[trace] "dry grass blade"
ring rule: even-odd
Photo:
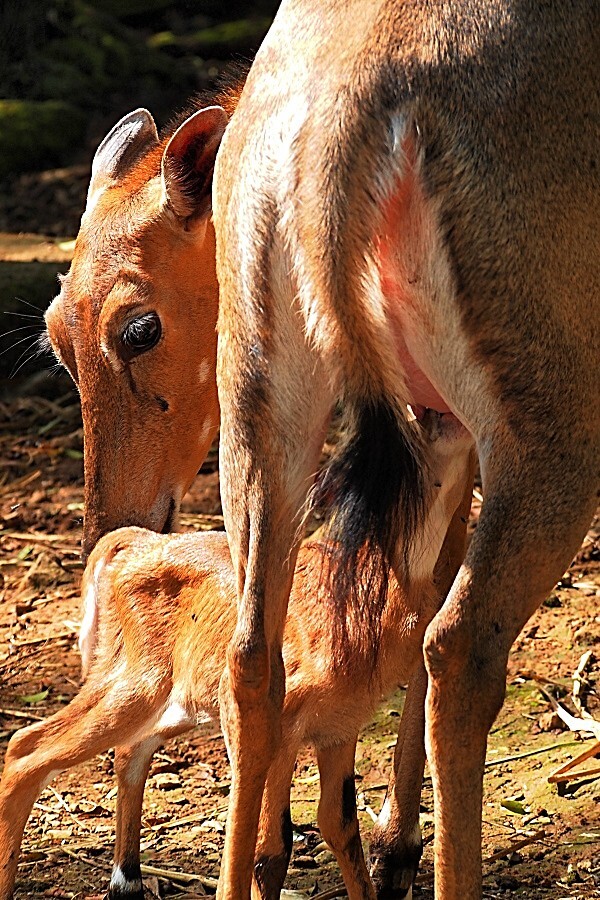
[[[0,533],[0,537],[9,538],[13,540],[22,541],[46,543],[63,543],[70,542],[75,546],[73,535],[52,535],[34,532],[15,532],[8,530],[4,530]]]
[[[30,484],[42,475],[42,473],[39,469],[34,472],[15,480],[8,480],[0,486],[0,496],[7,494],[13,494],[18,490],[22,489]]]

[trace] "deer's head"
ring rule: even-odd
[[[161,532],[173,529],[181,499],[206,455],[217,430],[219,414],[215,380],[216,326],[218,303],[214,234],[211,218],[211,183],[215,156],[228,119],[221,107],[209,107],[192,114],[169,138],[160,139],[151,115],[141,108],[124,117],[103,140],[95,154],[87,203],[76,242],[72,265],[45,317],[51,346],[76,383],[81,397],[84,432],[85,508],[83,547],[86,555],[101,535],[121,525],[136,524]]]

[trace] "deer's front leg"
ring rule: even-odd
[[[293,302],[281,312],[286,341],[273,347],[258,334],[242,345],[225,330],[219,338],[219,386],[222,415],[221,434],[221,485],[225,522],[238,584],[238,621],[227,655],[227,665],[221,681],[220,698],[222,723],[232,768],[232,782],[225,845],[218,891],[219,900],[245,900],[249,897],[262,795],[268,769],[279,747],[285,679],[281,653],[282,639],[305,499],[314,476],[331,407],[331,395],[317,359],[307,345]]]

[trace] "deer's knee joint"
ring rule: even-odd
[[[424,645],[424,656],[429,678],[431,691],[443,690],[446,701],[443,705],[450,715],[450,706],[467,705],[467,697],[477,694],[482,721],[489,717],[490,726],[504,700],[507,654],[498,638],[495,626],[487,627],[484,623],[472,628],[470,623],[455,622],[448,628],[434,620],[426,631]]]
[[[259,696],[267,693],[269,686],[271,672],[269,652],[263,635],[235,635],[229,646],[227,652],[227,659],[231,688],[236,696],[242,695]]]

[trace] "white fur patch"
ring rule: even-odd
[[[205,443],[209,438],[214,425],[212,418],[208,416],[205,419],[203,423],[200,438],[200,443]]]
[[[122,893],[131,893],[139,891],[142,885],[141,879],[139,878],[132,880],[127,879],[121,869],[118,865],[114,865],[111,876],[110,887],[113,889]]]
[[[82,671],[85,678],[88,673],[96,643],[98,618],[98,612],[97,599],[99,578],[105,563],[104,559],[100,559],[94,569],[92,577],[89,581],[83,601],[83,616],[79,635],[78,644],[82,660]]]
[[[199,365],[198,372],[198,380],[200,384],[204,384],[208,379],[211,371],[211,367],[207,359],[203,358]]]
[[[391,816],[391,805],[390,800],[387,796],[383,805],[377,820],[378,825],[384,828],[388,826]]]
[[[191,717],[188,712],[179,702],[171,700],[162,713],[155,727],[155,731],[165,731],[178,728],[192,727],[196,722],[195,717]]]
[[[162,737],[153,735],[137,745],[138,752],[131,760],[125,771],[124,780],[131,785],[137,785],[145,774],[148,761],[163,743]]]
[[[42,782],[40,786],[40,793],[59,775],[60,775],[63,770],[61,769],[57,769],[55,770],[51,770],[46,777]]]

